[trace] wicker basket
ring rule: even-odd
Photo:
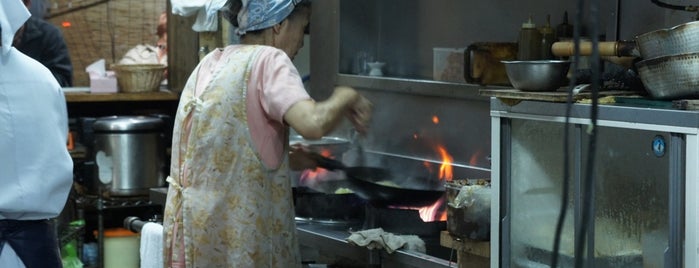
[[[112,66],[116,73],[118,87],[120,92],[134,93],[147,92],[158,92],[162,79],[163,73],[166,68],[166,66],[162,64],[118,64]]]

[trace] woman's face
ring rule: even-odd
[[[306,9],[299,12],[303,14],[296,14],[296,17],[287,19],[281,24],[281,28],[278,36],[277,47],[281,49],[293,60],[299,50],[303,46],[304,30],[309,23],[310,17],[310,10]]]

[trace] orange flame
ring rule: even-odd
[[[478,160],[482,158],[483,158],[483,151],[481,151],[479,150],[470,157],[469,162],[470,165],[474,165],[474,166],[478,164]]]
[[[453,178],[453,170],[451,165],[453,162],[453,156],[449,155],[445,148],[439,145],[438,149],[441,155],[442,159],[442,163],[440,167],[439,178],[441,180],[451,181]]]
[[[447,216],[445,207],[445,198],[441,198],[433,204],[425,207],[417,208],[419,212],[421,218],[424,222],[443,221],[447,221]],[[438,146],[437,148],[441,156],[442,160],[439,170],[439,179],[442,180],[451,181],[453,178],[453,167],[452,169],[453,158],[447,151],[443,146]],[[431,167],[430,163],[424,162],[423,165],[429,169]]]
[[[321,180],[328,177],[329,171],[325,169],[321,168],[316,168],[315,170],[305,169],[302,173],[299,179],[299,184],[307,186],[311,185],[317,180]],[[332,158],[331,151],[327,149],[322,150],[318,153],[325,157]]]
[[[439,124],[439,120],[440,121],[438,116],[432,116],[432,122],[435,124]]]
[[[423,207],[418,209],[420,217],[424,222],[442,221],[446,221],[447,217],[446,210],[441,209],[443,207],[445,198],[441,198],[432,205]]]

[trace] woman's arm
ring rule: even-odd
[[[318,139],[334,129],[339,123],[343,116],[347,116],[359,133],[366,133],[371,116],[372,110],[372,103],[352,88],[348,87],[340,86],[335,88],[334,92],[327,100],[319,102],[308,100],[298,102],[291,106],[284,116],[284,120],[298,133],[306,139]]]

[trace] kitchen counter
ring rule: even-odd
[[[346,239],[349,235],[349,231],[352,227],[301,222],[297,222],[297,227],[299,242],[302,248],[302,252],[307,252],[315,250],[318,255],[328,257],[331,259],[347,259],[352,260],[353,267],[367,267],[370,259],[378,260],[383,268],[401,267],[408,268],[455,267],[457,263],[417,252],[411,251],[399,250],[389,255],[385,250],[375,251],[369,250],[365,248],[349,244]]]

